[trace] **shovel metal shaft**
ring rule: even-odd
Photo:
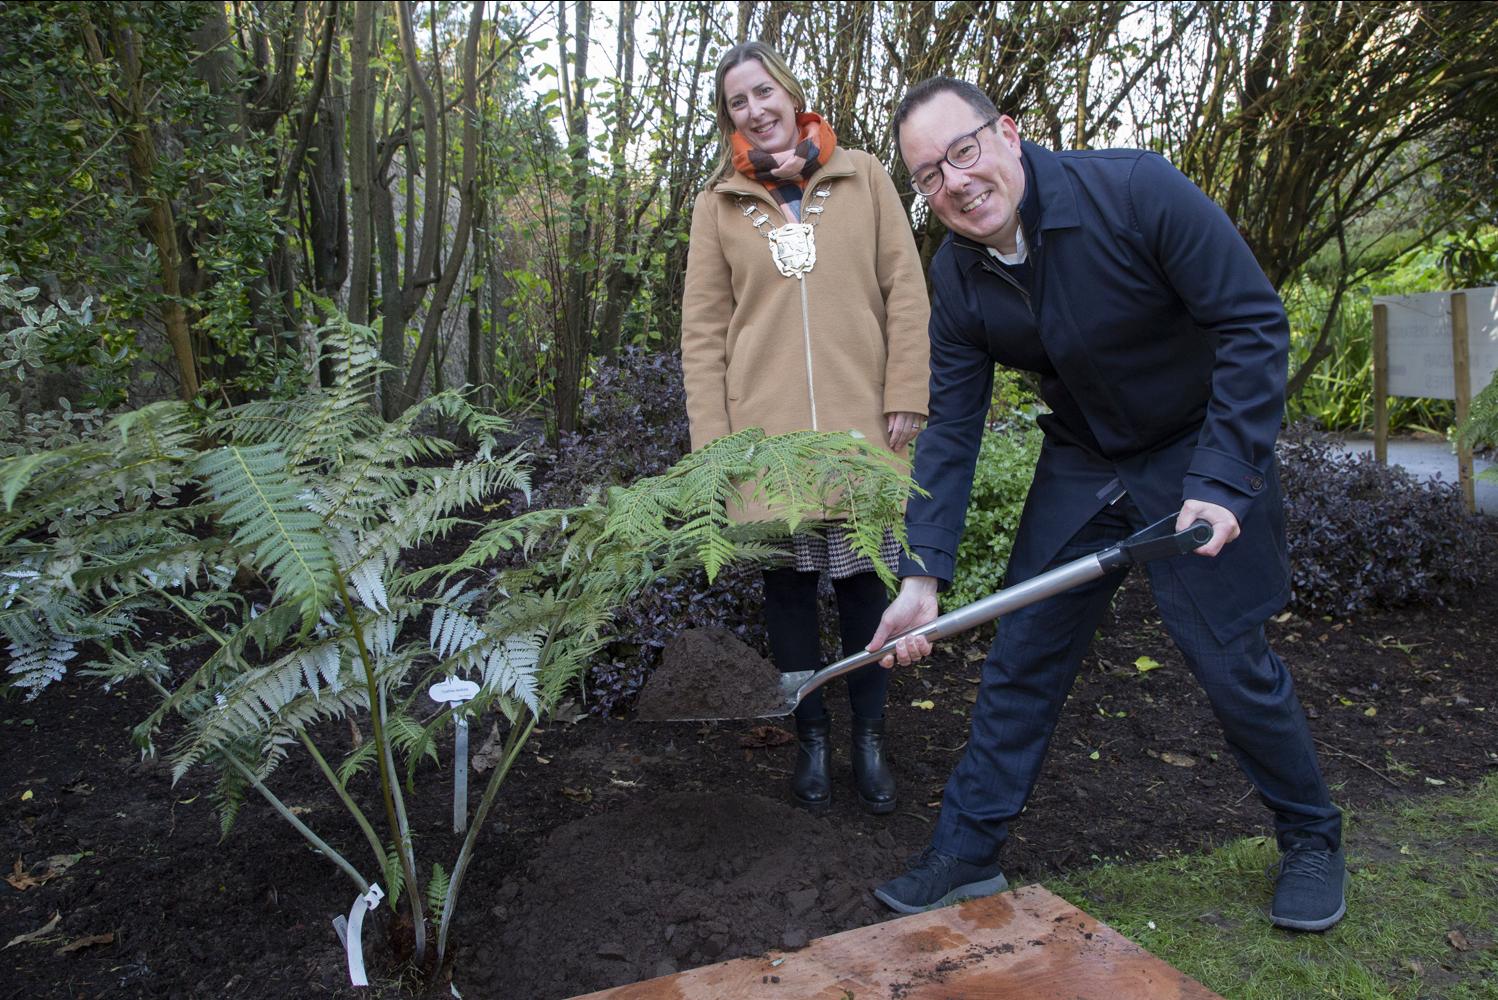
[[[897,642],[906,637],[923,636],[934,641],[957,635],[1023,607],[1102,577],[1108,571],[1097,553],[1071,561],[1061,566],[957,609],[896,637],[878,649],[854,654],[815,672],[797,688],[791,707],[833,679],[876,662],[893,653]]]

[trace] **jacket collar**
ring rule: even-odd
[[[713,185],[713,193],[769,199],[769,192],[763,185],[735,170],[731,176]],[[808,190],[820,182],[838,177],[851,176],[856,173],[853,159],[843,147],[839,145],[834,150],[828,161],[808,182],[806,186]]]
[[[1042,231],[1078,227],[1080,222],[1075,193],[1057,153],[1022,139],[1022,158],[1026,187],[1019,209],[1021,224],[1027,234],[1032,255],[1043,245],[1043,237],[1036,238]],[[956,246],[976,252],[957,256],[966,267],[976,266],[987,254],[987,248],[978,242],[951,232],[946,238]]]

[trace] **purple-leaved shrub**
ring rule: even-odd
[[[1465,512],[1458,489],[1452,482],[1420,480],[1399,466],[1381,466],[1370,456],[1339,453],[1325,436],[1301,425],[1283,434],[1278,449],[1295,607],[1305,614],[1345,616],[1370,607],[1390,607],[1421,602],[1443,606],[1483,580],[1493,567],[1494,535],[1482,518]]]

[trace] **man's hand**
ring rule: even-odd
[[[1213,531],[1211,540],[1205,545],[1195,550],[1196,555],[1214,557],[1230,542],[1240,535],[1240,526],[1234,514],[1223,506],[1200,500],[1186,500],[1183,505],[1175,526],[1177,532],[1187,530],[1196,520],[1204,520],[1211,524]]]
[[[929,623],[938,616],[937,592],[938,582],[935,577],[913,576],[904,578],[899,594],[883,614],[877,631],[866,648],[870,653],[885,645],[891,637]],[[880,662],[883,667],[891,668],[897,660],[904,667],[930,654],[932,647],[926,636],[912,636],[898,640],[894,654],[886,655]]]

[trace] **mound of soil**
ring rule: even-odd
[[[870,891],[904,860],[889,829],[842,831],[834,822],[758,795],[680,791],[568,824],[552,833],[518,879],[500,887],[501,902],[490,912],[503,928],[496,944],[508,961],[490,967],[492,976],[472,983],[483,996],[563,997],[581,981],[608,988],[738,955],[802,947],[813,938],[886,918]]]
[[[652,673],[638,699],[636,718],[643,721],[743,719],[785,714],[784,703],[779,691],[780,671],[770,662],[724,628],[689,629],[673,637],[664,648],[660,666]]]
[[[859,810],[848,763],[848,713],[838,681],[826,700],[834,717],[834,793],[831,811],[819,819],[789,808],[785,788],[796,751],[778,727],[761,722],[647,723],[570,714],[537,730],[512,769],[472,863],[451,933],[453,965],[424,986],[431,997],[478,996],[557,1000],[677,968],[753,954],[886,918],[867,893],[927,842],[946,778],[965,744],[984,634],[944,642],[928,664],[894,673],[888,709],[889,747],[901,801],[895,814],[874,818]],[[129,731],[156,703],[144,687],[103,691],[86,679],[72,678],[35,702],[0,702],[0,857],[45,881],[23,889],[0,884],[0,944],[57,923],[45,934],[5,950],[1,995],[47,998],[162,998],[411,997],[407,970],[385,945],[390,910],[382,908],[365,932],[374,989],[351,990],[330,920],[353,903],[355,888],[253,794],[228,839],[221,842],[210,775],[194,771],[174,786],[168,764],[142,760],[129,744]],[[1103,859],[1148,859],[1269,831],[1269,818],[1228,753],[1207,702],[1161,626],[1146,587],[1137,579],[1127,582],[1077,678],[1037,787],[1001,858],[1017,886]],[[1498,770],[1497,587],[1491,581],[1452,606],[1379,611],[1337,621],[1283,615],[1270,625],[1270,640],[1292,669],[1336,802],[1352,811],[1469,787]],[[300,817],[373,876],[368,850],[313,764],[294,752],[269,782]],[[451,833],[450,740],[443,739],[440,770],[421,762],[407,801],[424,865],[450,866],[460,840]],[[1375,843],[1367,825],[1353,824],[1347,845],[1354,879],[1365,859],[1401,845]],[[383,812],[374,775],[366,770],[352,789],[376,824]],[[320,726],[316,738],[331,758],[350,749],[345,725]],[[57,855],[83,855],[64,872],[44,877]],[[1267,904],[1268,882],[1254,878],[1242,890]],[[483,789],[482,778],[470,782],[470,815]]]

